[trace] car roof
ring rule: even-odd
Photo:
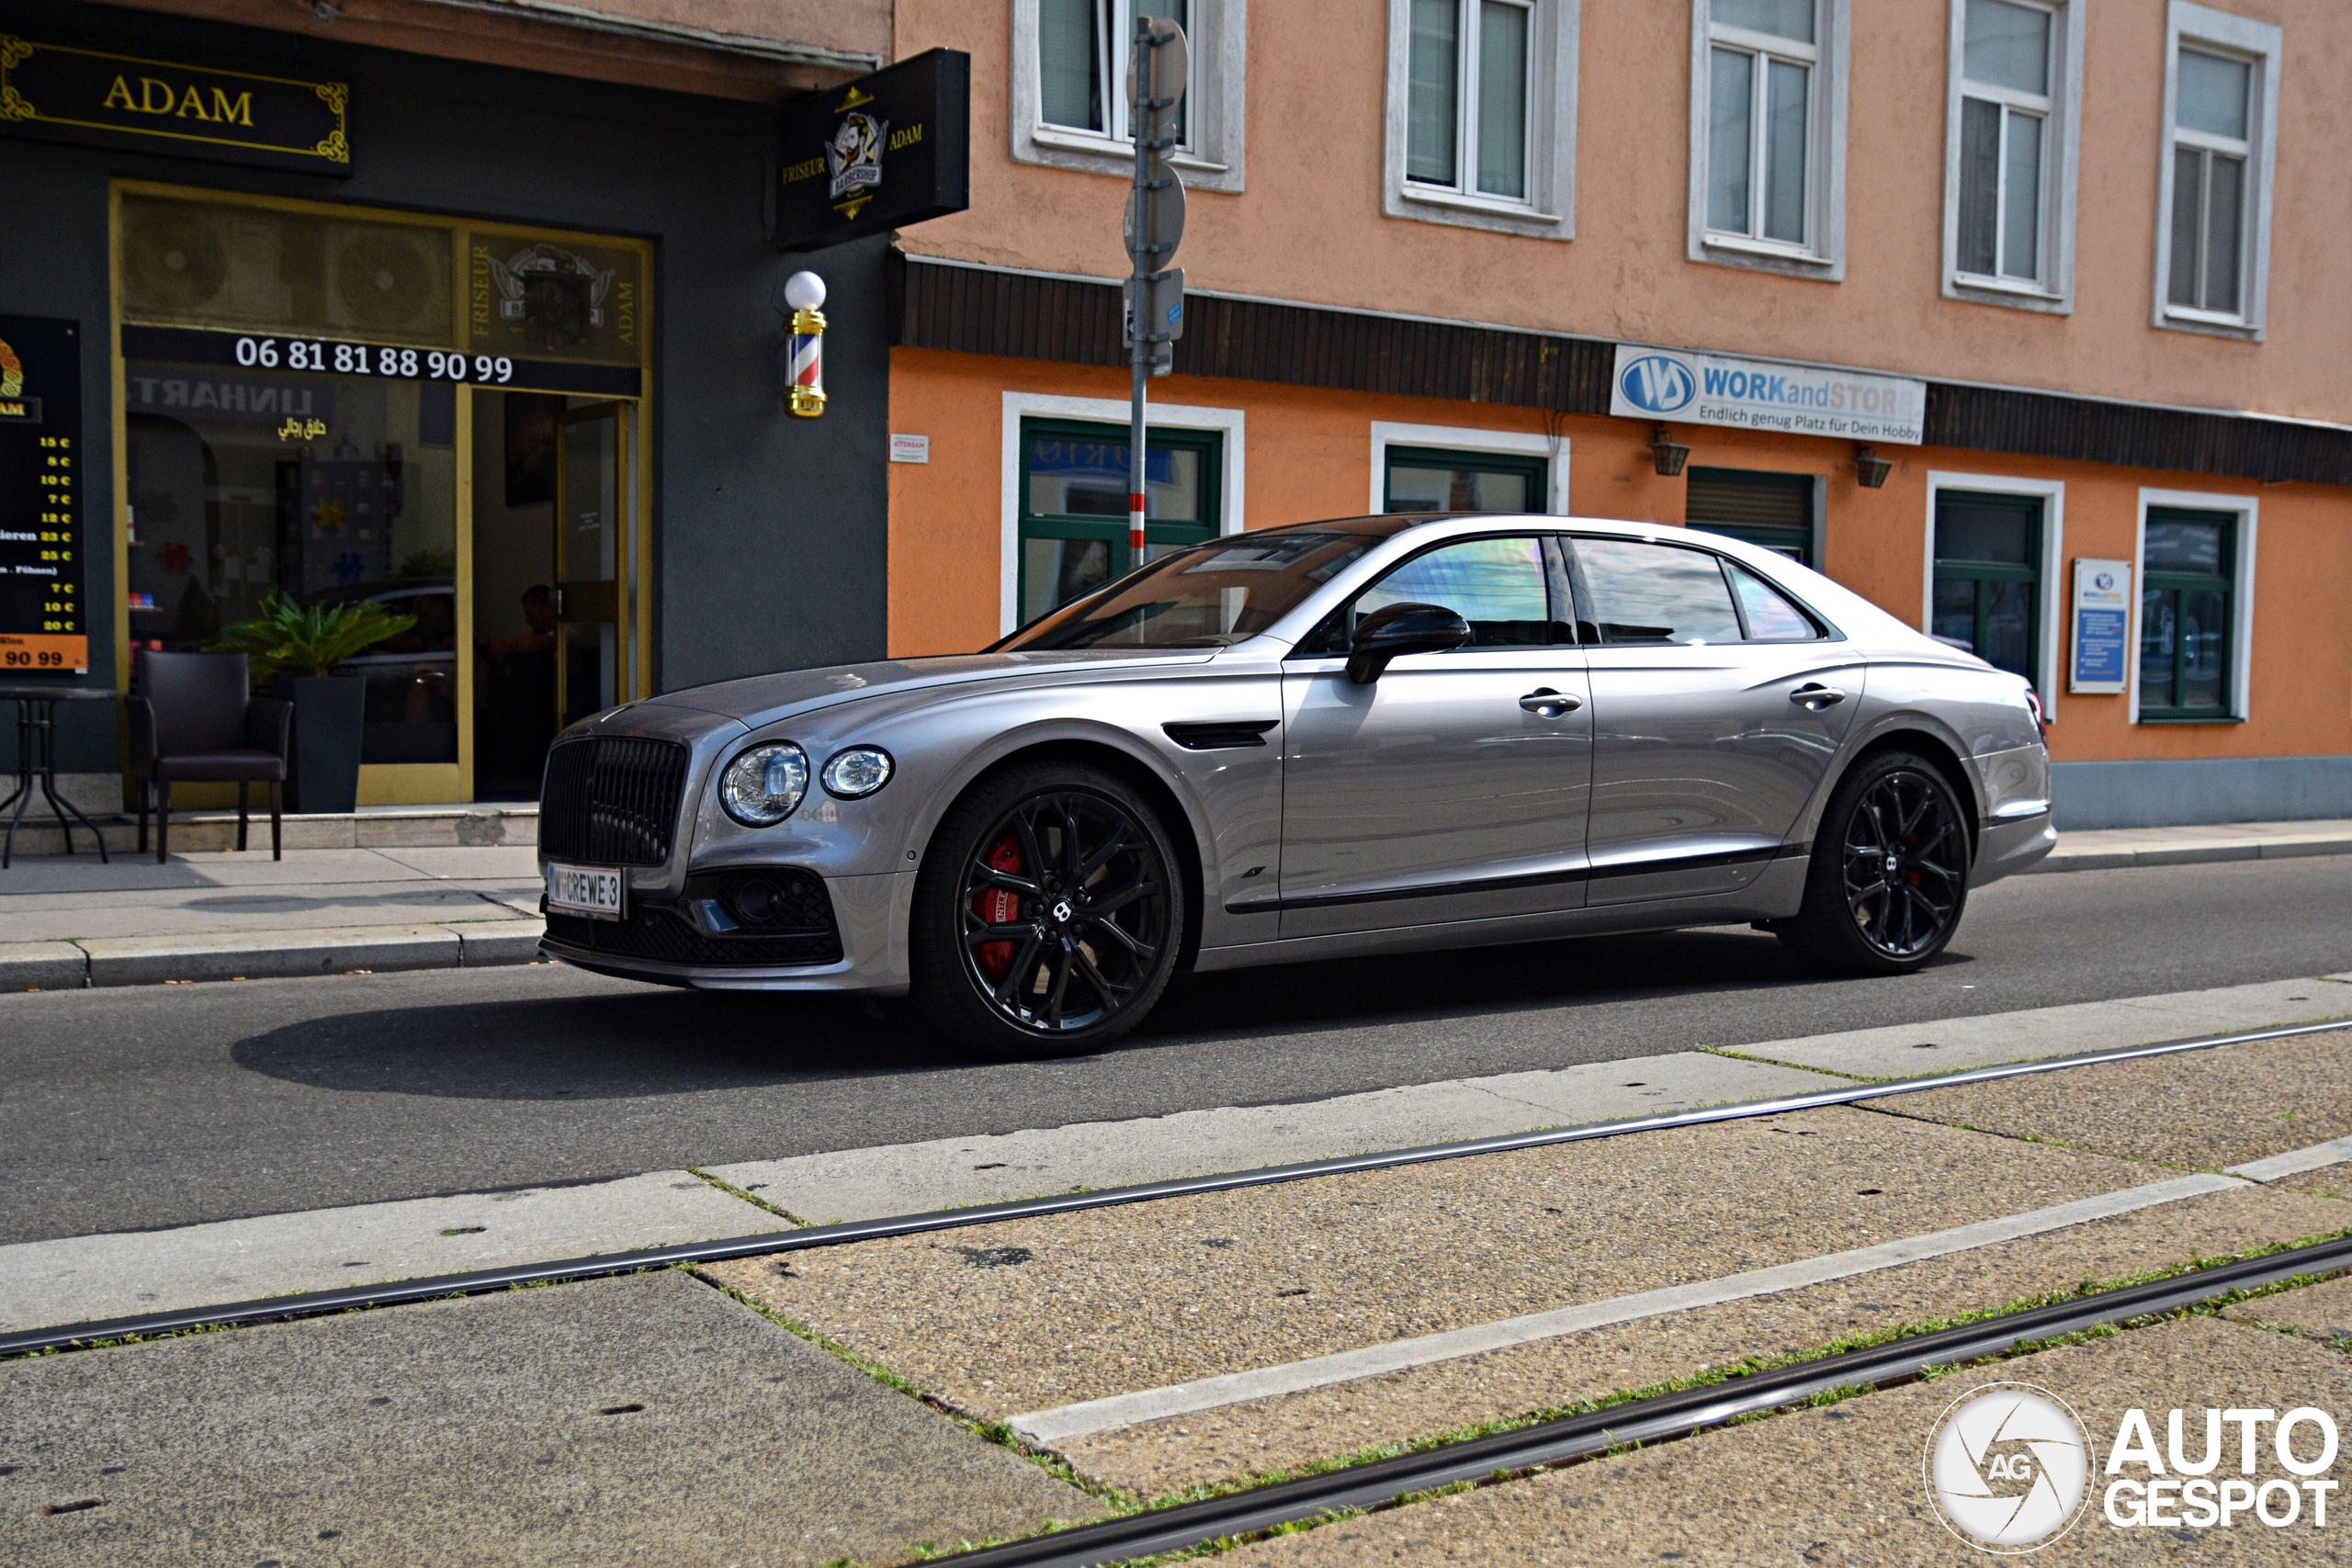
[[[1667,528],[1682,533],[1680,525],[1661,522],[1571,516],[1566,514],[1456,512],[1418,512],[1319,520],[1249,530],[1250,536],[1295,532],[1340,533],[1385,539],[1419,526],[1432,525],[1465,525],[1484,526],[1521,523],[1545,529],[1619,534],[1632,537],[1652,537]],[[1712,546],[1721,541],[1712,537],[1704,542]]]

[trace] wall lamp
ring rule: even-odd
[[[1668,426],[1661,422],[1655,426],[1650,449],[1654,457],[1656,471],[1661,477],[1677,477],[1681,474],[1690,452],[1689,446],[1676,444],[1670,440]]]
[[[1864,488],[1878,489],[1883,486],[1893,468],[1892,461],[1877,457],[1872,446],[1866,444],[1857,444],[1855,455],[1855,467],[1860,484]]]

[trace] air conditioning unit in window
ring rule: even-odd
[[[331,312],[339,323],[373,333],[444,330],[442,305],[450,265],[446,243],[436,247],[423,238],[377,227],[345,229],[334,225],[329,232],[332,286]]]

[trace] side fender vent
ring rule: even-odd
[[[1209,750],[1266,746],[1265,733],[1276,728],[1277,720],[1176,723],[1163,725],[1164,731],[1180,746],[1195,750]]]

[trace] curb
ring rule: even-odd
[[[2229,840],[2132,849],[2065,851],[2062,835],[2062,846],[2027,871],[2027,874],[2352,854],[2352,836],[2341,836]]]
[[[119,938],[0,944],[0,993],[150,985],[516,964],[537,961],[545,922],[531,919],[439,924],[333,928],[289,933]]]

